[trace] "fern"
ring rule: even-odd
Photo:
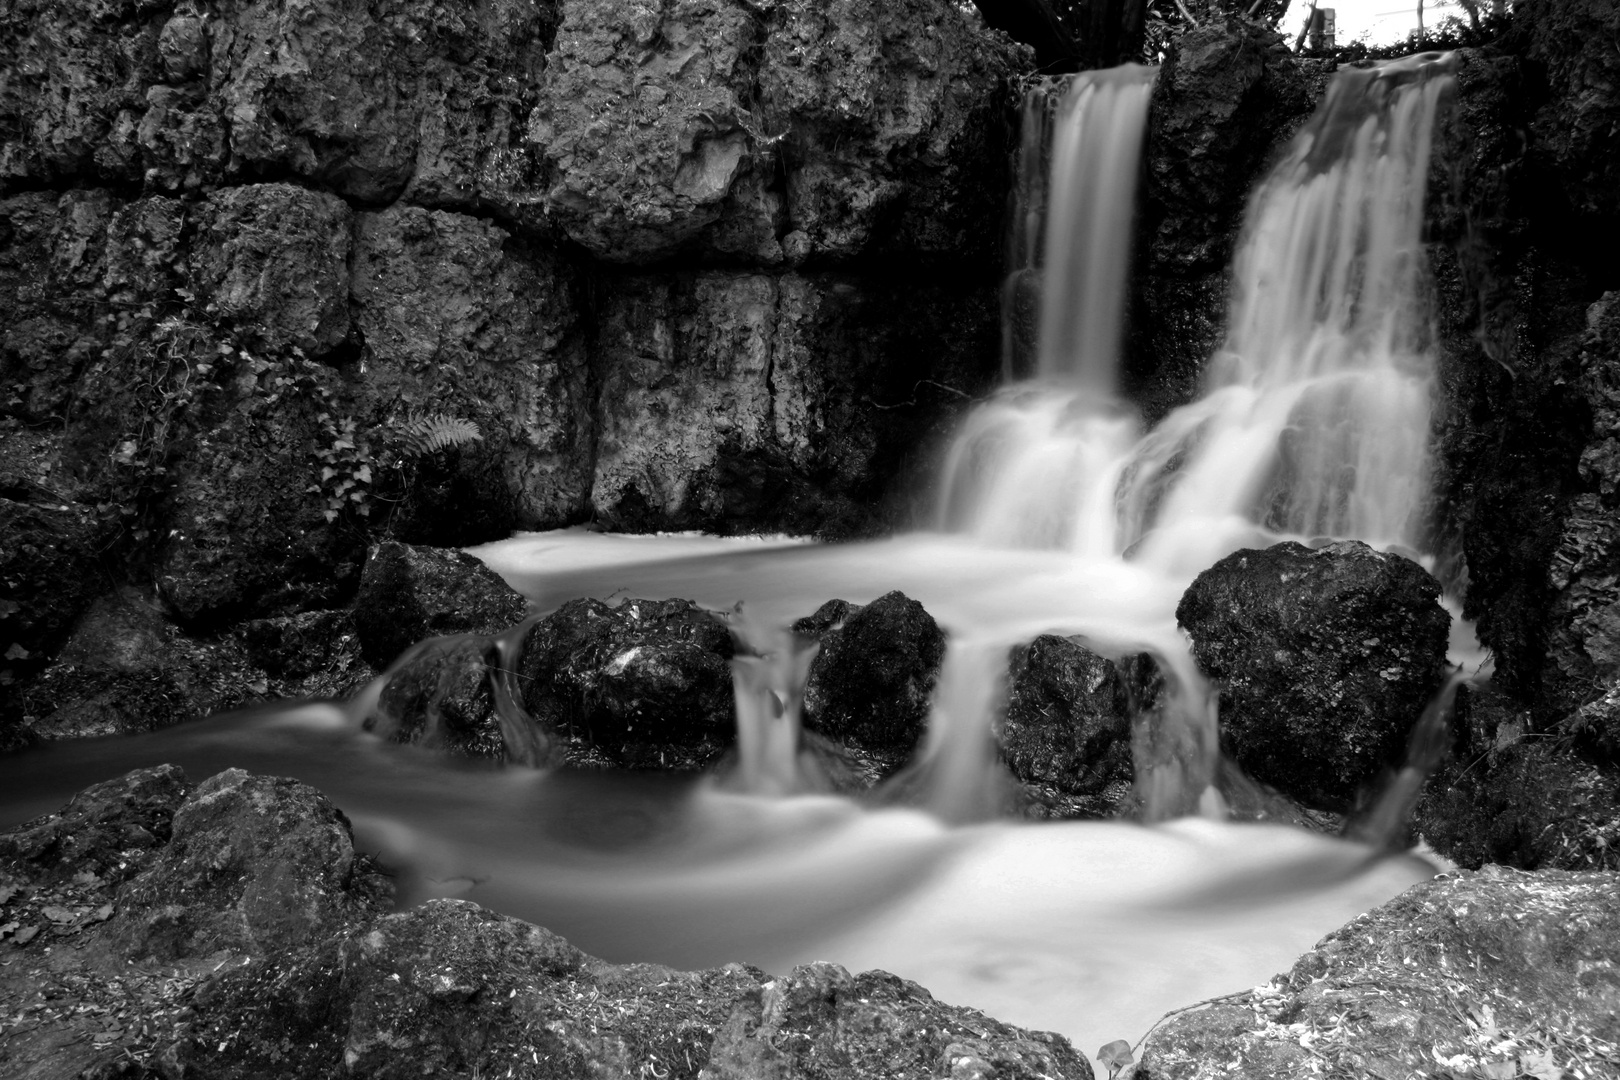
[[[399,439],[401,454],[406,457],[423,457],[440,451],[459,448],[483,439],[480,429],[474,421],[438,413],[429,415],[413,415],[395,425],[394,430]]]

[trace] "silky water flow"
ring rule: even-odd
[[[519,536],[474,552],[545,611],[577,596],[687,598],[730,616],[746,657],[737,661],[738,749],[725,776],[691,779],[482,767],[395,744],[361,727],[376,707],[378,686],[348,703],[305,703],[216,718],[145,736],[75,743],[0,760],[6,822],[50,811],[77,788],[144,764],[176,761],[196,779],[228,766],[302,778],[325,791],[354,821],[359,843],[399,869],[405,901],[459,895],[547,926],[606,959],[709,967],[739,959],[778,973],[813,959],[891,971],[1012,1023],[1067,1033],[1085,1053],[1115,1038],[1138,1039],[1166,1010],[1266,981],[1327,932],[1433,872],[1422,860],[1282,826],[1224,823],[1210,783],[1217,757],[1214,704],[1173,621],[1177,599],[1197,572],[1231,550],[1286,538],[1351,537],[1422,552],[1430,383],[1420,226],[1430,130],[1451,78],[1445,59],[1428,55],[1381,67],[1346,70],[1253,199],[1235,268],[1229,332],[1200,398],[1146,433],[1115,394],[1133,192],[1153,72],[1137,67],[1083,76],[1035,93],[1025,111],[1035,128],[1014,220],[1009,310],[1038,294],[1036,362],[968,418],[942,469],[938,528],[877,543],[828,547],[786,540],[602,536],[577,531]],[[1138,764],[1138,795],[1153,825],[1123,822],[1019,823],[994,819],[1006,786],[990,738],[1008,646],[1051,632],[1079,635],[1105,655],[1151,652],[1173,689],[1155,742],[1166,751]],[[799,743],[798,712],[809,655],[783,628],[833,596],[864,603],[895,588],[922,602],[951,636],[927,735],[898,784],[906,806],[826,795]],[[511,756],[530,761],[545,737],[497,685]],[[1050,142],[1051,173],[1027,172]],[[488,646],[512,654],[514,636]]]

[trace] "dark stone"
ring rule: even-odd
[[[268,695],[281,698],[349,698],[377,674],[361,657],[359,637],[350,610],[329,610],[245,621],[230,633],[253,665],[265,672]]]
[[[0,858],[25,863],[35,880],[61,880],[87,872],[115,884],[136,873],[170,837],[173,815],[193,789],[182,770],[171,764],[136,770],[80,791],[58,812],[0,833]]]
[[[1469,869],[1493,862],[1525,869],[1620,869],[1620,773],[1604,750],[1614,745],[1603,699],[1576,712],[1548,732],[1538,732],[1533,714],[1492,686],[1462,690],[1452,716],[1453,753],[1429,779],[1414,812],[1414,827],[1440,854]]]
[[[805,692],[805,727],[837,741],[849,741],[871,748],[909,753],[925,730],[933,692],[945,651],[945,635],[922,605],[896,590],[849,614],[840,627],[827,629],[821,636],[821,650],[812,662]]]
[[[491,635],[516,625],[527,612],[527,601],[474,556],[455,550],[412,546],[389,541],[378,546],[367,560],[352,615],[360,638],[362,654],[374,668],[387,668],[404,650],[430,636],[467,633]]]
[[[1227,314],[1228,270],[1250,193],[1280,148],[1312,112],[1329,75],[1326,66],[1293,57],[1279,33],[1256,21],[1228,15],[1209,18],[1175,38],[1156,80],[1145,149],[1136,256],[1138,268],[1125,373],[1126,387],[1151,419],[1194,397],[1204,364],[1222,342]]]
[[[243,705],[266,690],[262,673],[252,667],[234,642],[227,640],[198,640],[185,636],[141,590],[129,586],[95,601],[80,620],[57,660],[20,694],[23,724],[34,737],[49,740],[147,732]]]
[[[1611,1040],[1620,999],[1620,908],[1613,901],[1620,874],[1546,872],[1530,875],[1497,866],[1477,872],[1443,876],[1421,884],[1331,934],[1266,987],[1168,1018],[1150,1034],[1129,1080],[1192,1080],[1234,1074],[1263,1080],[1286,1080],[1313,1073],[1391,1077],[1433,1072],[1436,1059],[1476,1075],[1555,1075],[1566,1068],[1600,1076],[1611,1069],[1611,1053],[1589,1040]]]
[[[384,911],[392,899],[392,884],[354,850],[348,819],[319,792],[293,779],[255,776],[233,768],[202,782],[173,816],[170,842],[143,872],[125,884],[118,894],[118,913],[111,929],[120,950],[132,958],[153,957],[161,961],[208,955],[220,950],[258,954],[300,947]]]
[[[304,952],[278,955],[220,973],[198,988],[194,1012],[177,1040],[160,1055],[173,1071],[195,1078],[269,1078],[347,1072],[368,1076],[470,1075],[551,1077],[660,1075],[693,1080],[708,1062],[709,1046],[735,1001],[764,982],[764,973],[739,965],[699,972],[679,972],[651,965],[614,966],[589,957],[548,931],[462,901],[439,900],[375,922],[370,928]]]
[[[1114,816],[1130,794],[1133,777],[1131,742],[1131,704],[1127,686],[1114,662],[1090,651],[1074,639],[1044,634],[1027,645],[1015,647],[1009,657],[1007,706],[996,733],[1003,757],[1015,777],[1023,784],[1049,790],[1083,805],[1069,809],[1095,817]]]
[[[1314,550],[1290,541],[1267,549],[1235,552],[1198,576],[1177,605],[1177,622],[1191,636],[1196,663],[1221,690],[1221,746],[1244,770],[1311,807],[1346,810],[1369,783],[1402,758],[1411,728],[1441,684],[1451,617],[1439,606],[1439,584],[1416,564],[1397,555],[1379,553],[1359,542],[1337,543]]]
[[[415,654],[390,675],[378,699],[375,715],[365,718],[364,726],[399,741],[463,755],[505,761],[508,751],[497,712],[491,677],[499,659],[491,643],[476,639],[442,648],[430,648]],[[524,764],[539,765],[548,762],[525,760]]]
[[[797,968],[742,999],[715,1040],[704,1076],[713,1080],[752,1080],[759,1077],[854,1080],[878,1076],[993,1077],[1002,1080],[1093,1080],[1091,1065],[1060,1035],[1015,1028],[970,1009],[939,1004],[923,987],[885,972],[873,971],[852,975],[838,964],[816,963]]]
[[[1604,0],[1562,0],[1528,9],[1523,22],[1528,38],[1527,58],[1539,66],[1545,82],[1544,99],[1529,132],[1558,178],[1560,191],[1576,213],[1614,220],[1620,213],[1620,167],[1614,160],[1612,137],[1620,118],[1620,58],[1606,45],[1620,30],[1620,12]]]
[[[615,608],[597,600],[574,600],[540,621],[528,633],[518,662],[525,706],[542,724],[569,739],[570,760],[607,763],[634,768],[691,769],[709,766],[733,740],[732,638],[727,628],[709,613],[686,600],[627,600]]]
[[[0,714],[15,717],[7,703],[15,701],[15,693],[58,651],[76,620],[94,598],[110,586],[109,576],[101,569],[100,554],[110,541],[110,531],[87,506],[49,502],[45,491],[19,485],[9,489],[10,494],[33,497],[23,500],[0,496]],[[11,723],[0,720],[0,747],[6,744],[15,730]]]

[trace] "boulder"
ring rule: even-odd
[[[1538,731],[1532,712],[1489,685],[1461,691],[1452,716],[1452,754],[1428,780],[1415,810],[1413,826],[1435,850],[1459,865],[1474,869],[1491,862],[1527,869],[1620,869],[1620,771],[1613,762],[1609,696],[1580,709],[1546,732]]]
[[[253,668],[235,644],[227,640],[198,640],[185,636],[141,590],[127,586],[95,601],[80,619],[58,657],[20,695],[22,723],[31,737],[49,740],[143,733],[244,705],[266,690],[262,673]]]
[[[387,540],[369,555],[352,614],[363,656],[374,668],[385,669],[406,649],[431,636],[459,634],[492,635],[518,624],[528,612],[528,602],[474,556],[457,550],[413,546]]]
[[[174,814],[193,789],[182,770],[172,764],[135,770],[115,779],[93,785],[75,795],[60,811],[0,833],[0,857],[27,865],[31,878],[44,881],[60,881],[88,873],[115,885],[136,873],[169,840]]]
[[[509,755],[496,707],[496,692],[491,680],[499,666],[498,652],[486,639],[445,643],[419,651],[390,673],[372,714],[363,720],[364,726],[397,741],[468,756],[504,760],[511,756],[529,766],[553,763],[525,755],[521,746],[517,754]]]
[[[173,815],[170,841],[145,870],[121,887],[111,931],[120,951],[135,959],[149,956],[161,961],[208,955],[221,950],[259,954],[296,948],[380,913],[392,902],[392,883],[354,849],[349,820],[318,791],[292,779],[256,776],[232,768],[202,782]]]
[[[568,739],[570,760],[582,763],[603,762],[634,768],[691,769],[710,765],[734,739],[731,635],[723,623],[687,600],[628,600],[615,607],[589,598],[572,601],[537,623],[527,634],[518,663],[524,705],[544,726]]]
[[[940,1004],[921,986],[879,970],[853,975],[835,963],[803,965],[742,998],[715,1039],[702,1080],[752,1080],[759,1077],[780,1077],[784,1080],[855,1080],[878,1076],[977,1078],[1006,1080],[1092,1080],[1091,1064],[1060,1035],[1016,1029],[973,1010]]]
[[[1190,637],[1198,668],[1220,689],[1221,746],[1246,772],[1310,806],[1337,811],[1349,808],[1366,787],[1402,759],[1410,729],[1441,685],[1451,616],[1439,605],[1440,586],[1420,566],[1400,556],[1378,552],[1358,542],[1335,543],[1315,550],[1290,541],[1267,549],[1237,551],[1197,576],[1177,607],[1178,624]]]
[[[1401,1076],[1419,1073],[1461,1076],[1519,1076],[1602,1075],[1612,1070],[1616,1010],[1620,1008],[1620,909],[1612,902],[1620,874],[1546,871],[1532,875],[1500,867],[1439,876],[1337,930],[1270,983],[1171,1017],[1149,1035],[1138,1063],[1118,1080],[1207,1080],[1237,1074],[1259,1080],[1282,1080],[1321,1071],[1332,1075]]]
[[[518,242],[507,230],[487,220],[450,212],[397,206],[357,216],[352,299],[356,329],[363,335],[364,397],[371,420],[400,436],[413,419],[440,417],[474,423],[479,438],[442,452],[396,436],[392,443],[408,473],[403,501],[391,511],[393,536],[409,542],[458,547],[503,538],[518,528],[549,528],[575,521],[585,512],[593,429],[581,316],[581,283],[561,258]]]
[[[805,691],[805,725],[808,730],[837,741],[893,753],[896,765],[903,762],[925,731],[934,690],[945,651],[945,635],[921,604],[895,590],[862,607],[853,610],[839,623],[831,623],[819,636],[821,648],[811,664]]]
[[[376,675],[360,656],[359,637],[349,610],[326,610],[242,622],[229,635],[238,643],[251,664],[264,671],[270,695],[283,698],[327,697],[345,699]]]
[[[1130,797],[1133,779],[1131,740],[1131,698],[1125,681],[1114,662],[1087,649],[1078,639],[1043,635],[1010,651],[1006,709],[995,729],[1002,757],[1013,774],[1039,802],[1043,793],[1064,806],[1064,816],[1113,817]]]

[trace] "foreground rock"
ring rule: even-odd
[[[0,1018],[9,1024],[0,1048],[0,1072],[44,1080],[127,1077],[202,1080],[344,1075],[378,1077],[474,1075],[544,1078],[619,1076],[865,1080],[870,1077],[1092,1080],[1089,1065],[1061,1036],[1018,1029],[968,1009],[938,1003],[923,988],[882,972],[851,973],[833,964],[809,964],[779,979],[741,964],[688,973],[654,965],[614,965],[588,956],[547,930],[458,900],[436,900],[403,914],[380,914],[387,895],[370,866],[355,857],[345,818],[316,792],[298,782],[228,770],[191,790],[178,769],[163,765],[90,788],[57,814],[0,834],[0,936],[19,961],[0,966]],[[120,888],[94,871],[117,863],[137,875]]]
[[[1420,885],[1330,935],[1271,984],[1174,1017],[1150,1036],[1130,1080],[1208,1080],[1237,1074],[1255,1080],[1311,1075],[1493,1077],[1605,1076],[1620,1068],[1620,909],[1614,899],[1620,876],[1610,873],[1521,872],[1493,866],[1481,872],[1444,876]]]
[[[1235,552],[1198,576],[1177,607],[1178,624],[1192,637],[1195,662],[1221,690],[1221,745],[1247,773],[1308,805],[1337,812],[1351,807],[1363,789],[1402,758],[1411,728],[1442,683],[1450,618],[1439,604],[1440,585],[1414,562],[1352,541],[1312,550],[1292,541],[1266,549]]]

